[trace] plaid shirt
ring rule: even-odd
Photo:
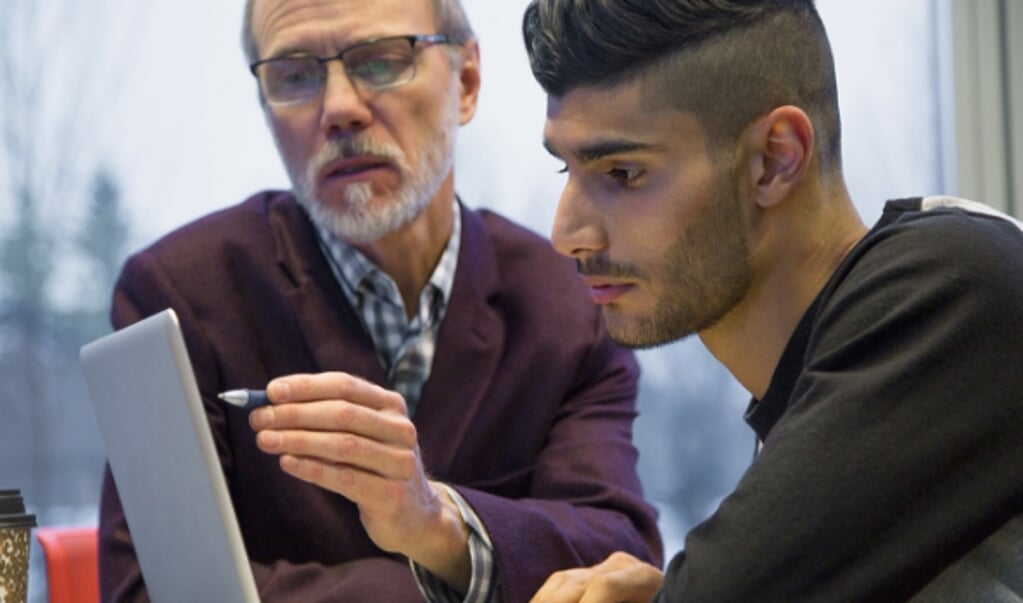
[[[373,341],[391,386],[405,398],[410,418],[415,413],[423,386],[429,377],[434,354],[436,335],[445,313],[453,284],[461,238],[460,206],[455,200],[452,232],[445,250],[419,297],[419,312],[409,321],[401,296],[393,279],[378,268],[358,250],[322,228],[317,228],[320,242],[334,274],[348,300],[356,310]],[[472,576],[469,591],[464,597],[438,578],[415,563],[410,563],[422,593],[433,603],[486,603],[496,598],[493,548],[482,522],[463,498],[452,488],[445,486],[470,530],[469,546],[472,569]]]
[[[456,206],[451,237],[429,280],[420,293],[418,313],[409,320],[398,287],[390,276],[382,271],[351,245],[319,228],[320,239],[331,264],[332,270],[347,298],[359,315],[374,344],[391,386],[405,397],[410,417],[414,415],[422,388],[429,376],[433,358],[436,334],[444,314],[453,283],[460,243],[461,219]]]

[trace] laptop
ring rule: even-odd
[[[214,601],[225,603],[259,602],[256,587],[176,314],[168,309],[81,347],[80,358],[85,380],[105,446],[108,461],[115,480],[150,599],[155,602]]]

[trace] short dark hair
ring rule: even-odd
[[[548,94],[559,98],[578,86],[613,86],[642,77],[650,108],[669,106],[694,113],[703,127],[710,145],[734,142],[747,126],[780,105],[792,104],[805,110],[815,126],[822,169],[840,162],[841,137],[833,57],[824,27],[812,0],[533,0],[525,11],[523,33],[533,74]]]

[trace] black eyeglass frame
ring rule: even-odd
[[[261,65],[280,61],[300,58],[316,60],[320,66],[321,88],[326,80],[324,71],[326,63],[339,59],[344,64],[344,55],[353,50],[387,41],[398,40],[406,40],[414,56],[416,45],[421,43],[461,45],[461,42],[451,36],[440,34],[411,34],[407,35],[388,36],[366,39],[346,47],[333,56],[325,57],[310,55],[278,56],[259,60],[250,64],[249,69],[263,90],[264,84],[258,73],[258,69]],[[412,80],[415,75],[415,60],[412,64],[413,72],[408,79],[394,82],[381,86],[371,86],[371,90],[381,90],[400,85]],[[351,75],[346,67],[345,72],[351,81]],[[355,80],[351,84],[356,85]]]

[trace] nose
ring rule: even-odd
[[[323,128],[329,135],[335,133],[344,133],[365,128],[373,119],[372,109],[349,78],[341,61],[335,60],[325,63],[326,72],[322,95],[321,121]]]
[[[552,229],[551,238],[553,248],[563,255],[579,259],[599,253],[607,247],[607,234],[597,205],[570,178],[561,194]]]

